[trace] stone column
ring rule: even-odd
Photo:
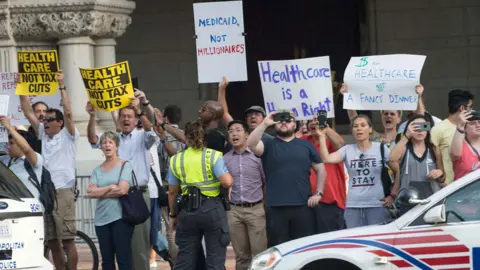
[[[115,39],[111,38],[100,38],[95,40],[94,55],[95,59],[94,64],[95,62],[95,67],[99,67],[111,65],[116,63],[116,56],[115,49],[116,43]],[[104,112],[102,111],[98,111],[97,114],[98,123],[99,127],[103,130],[109,130],[113,131],[115,128],[112,117],[111,113]]]
[[[88,98],[80,73],[79,68],[92,68],[94,65],[93,49],[94,41],[89,37],[71,37],[62,39],[58,42],[59,48],[59,54],[60,68],[65,72],[65,84],[69,97],[73,115],[75,122],[86,127],[86,121],[88,121],[88,115],[85,110],[85,106]],[[77,126],[82,134],[86,131]]]

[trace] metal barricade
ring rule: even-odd
[[[96,236],[94,223],[94,219],[97,199],[89,198],[87,194],[87,191],[90,178],[90,175],[87,176],[83,175],[77,175],[76,179],[77,183],[77,188],[79,192],[79,195],[76,202],[76,221],[77,229],[83,232],[89,236],[92,240],[96,240]]]

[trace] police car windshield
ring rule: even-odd
[[[0,162],[0,198],[6,198],[16,200],[21,200],[21,198],[33,198],[33,196],[22,182],[18,178],[15,174],[10,171],[6,165]]]

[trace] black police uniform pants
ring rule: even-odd
[[[203,257],[201,253],[203,253],[201,241],[203,236],[205,237],[206,252],[207,254],[205,261],[206,265],[205,269],[212,270],[224,270],[226,258],[226,249],[230,242],[229,232],[227,218],[225,210],[220,200],[214,199],[208,199],[203,201],[201,207],[195,211],[189,212],[182,210],[179,215],[176,236],[176,243],[179,250],[177,260],[174,270],[187,270],[198,269]]]

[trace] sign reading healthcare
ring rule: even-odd
[[[291,109],[295,114],[297,120],[311,120],[316,115],[316,111],[321,110],[327,110],[329,119],[334,117],[334,110],[330,64],[328,56],[320,57],[291,60],[271,61],[259,61],[258,63],[263,94],[266,109],[268,113],[282,109]]]
[[[59,71],[57,50],[50,50],[48,51],[21,51],[17,52],[18,67],[20,83],[17,84],[16,91],[16,95],[52,95],[56,93],[58,88],[57,73]]]
[[[193,4],[196,39],[198,77],[199,83],[213,83],[220,82],[225,75],[231,81],[247,81],[246,55],[245,40],[243,35],[244,31],[244,27],[242,1],[226,1],[224,2],[200,3]]]
[[[344,80],[350,90],[344,96],[343,108],[354,110],[415,110],[418,102],[418,96],[415,91],[416,86],[420,81],[420,76],[426,57],[421,55],[380,55],[376,56],[356,57],[351,58],[344,75]]]
[[[108,66],[92,69],[86,69],[80,68],[80,72],[84,82],[88,96],[92,105],[97,109],[107,112],[114,111],[127,106],[130,104],[130,98],[135,96],[131,80],[131,76],[128,61],[123,62]]]

